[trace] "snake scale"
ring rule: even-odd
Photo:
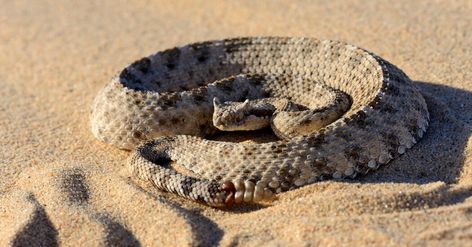
[[[249,37],[201,42],[165,50],[143,58],[126,67],[99,92],[94,101],[91,114],[92,133],[99,139],[120,148],[133,150],[129,162],[133,174],[141,179],[149,181],[156,187],[211,206],[223,207],[242,202],[250,203],[273,198],[275,194],[328,178],[351,178],[375,169],[404,153],[422,138],[428,126],[429,114],[424,99],[412,81],[398,68],[371,52],[343,42],[308,38],[262,37]],[[246,122],[260,128],[270,125],[280,140],[265,143],[251,144],[216,141],[203,138],[219,131],[215,124],[224,129],[225,120],[243,130]],[[180,172],[170,165],[170,160],[184,166],[191,174]],[[217,114],[219,108],[228,107],[227,113]],[[232,108],[244,108],[243,114]]]

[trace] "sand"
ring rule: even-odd
[[[166,1],[124,0],[90,1],[4,0],[0,6],[0,246],[103,246],[164,246],[212,245],[231,246],[342,246],[346,245],[397,246],[401,245],[472,246],[472,1],[259,1]],[[257,35],[301,36],[341,40],[358,45],[374,52],[400,67],[415,81],[426,98],[431,115],[431,125],[423,140],[398,159],[374,173],[355,180],[321,182],[282,194],[272,203],[253,206],[238,206],[230,210],[220,210],[204,206],[155,189],[132,178],[126,164],[128,153],[98,141],[91,135],[89,120],[91,102],[100,88],[128,63],[162,49],[197,41],[230,37]]]

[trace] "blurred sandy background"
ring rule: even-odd
[[[234,246],[341,246],[346,245],[397,246],[401,245],[472,246],[472,1],[467,1],[250,1],[168,1],[122,0],[92,1],[0,0],[0,246],[162,246],[211,245]],[[342,40],[370,50],[402,68],[417,84],[426,97],[432,118],[430,128],[422,141],[406,154],[378,171],[358,180],[318,183],[282,194],[274,203],[257,206],[241,206],[225,211],[209,208],[154,189],[131,178],[125,163],[128,153],[95,140],[90,131],[89,122],[90,105],[96,93],[115,74],[130,62],[159,50],[196,41],[255,35],[298,36]]]

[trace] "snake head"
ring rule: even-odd
[[[264,128],[270,125],[270,120],[275,110],[275,109],[272,105],[258,102],[256,100],[252,101],[247,99],[243,102],[233,102],[229,101],[225,102],[221,102],[216,96],[213,100],[214,109],[213,116],[213,123],[216,128],[225,131],[234,131],[255,130]]]

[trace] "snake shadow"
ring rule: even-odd
[[[423,184],[440,181],[447,184],[451,184],[459,182],[461,174],[464,174],[464,170],[472,169],[465,166],[466,157],[465,152],[472,130],[472,93],[465,90],[429,82],[416,81],[416,84],[425,98],[430,114],[430,125],[424,137],[415,145],[403,155],[376,171],[368,174],[359,178],[356,182],[369,183],[378,183],[382,182],[395,183],[404,183]]]

